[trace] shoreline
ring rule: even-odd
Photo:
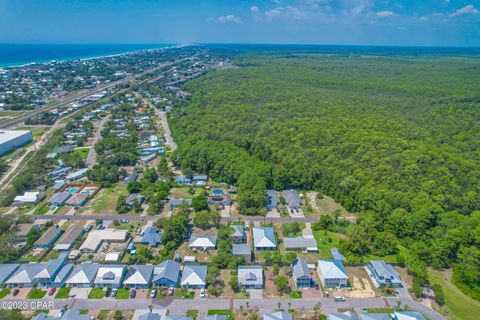
[[[110,52],[112,53],[85,55],[65,58],[49,59],[43,59],[31,61],[12,62],[0,63],[0,69],[20,68],[25,67],[30,65],[41,64],[45,64],[50,63],[54,61],[59,63],[78,60],[79,61],[95,59],[111,57],[119,56],[127,54],[133,54],[143,52],[147,52],[157,50],[169,49],[184,46],[187,44],[158,44],[158,47],[145,48],[141,49],[122,51]]]

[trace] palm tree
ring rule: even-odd
[[[281,302],[277,302],[277,305],[278,309],[281,309]]]
[[[248,311],[249,308],[249,301],[246,301],[246,305]]]

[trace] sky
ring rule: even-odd
[[[463,46],[480,46],[480,0],[209,0],[0,0],[0,43],[266,43],[380,45]]]

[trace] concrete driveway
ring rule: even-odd
[[[93,289],[89,288],[72,288],[70,291],[70,295],[76,298],[77,299],[88,299],[89,292]]]
[[[250,289],[246,291],[249,292],[250,298],[251,299],[262,299],[263,297],[263,290],[261,289]]]

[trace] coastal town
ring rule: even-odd
[[[238,184],[211,178],[208,173],[183,167],[168,120],[172,112],[179,112],[193,97],[186,83],[210,72],[223,72],[238,67],[228,59],[201,46],[182,46],[93,59],[48,62],[0,69],[0,113],[1,195],[0,202],[2,245],[6,250],[0,254],[0,296],[3,309],[17,309],[33,319],[117,319],[216,320],[248,319],[281,320],[319,319],[338,320],[439,320],[445,318],[434,310],[435,292],[428,286],[423,286],[420,298],[412,294],[413,278],[397,255],[378,257],[371,255],[353,262],[341,248],[345,237],[333,227],[356,222],[356,215],[317,190],[295,188],[266,190],[264,206],[254,215],[243,214]]]

